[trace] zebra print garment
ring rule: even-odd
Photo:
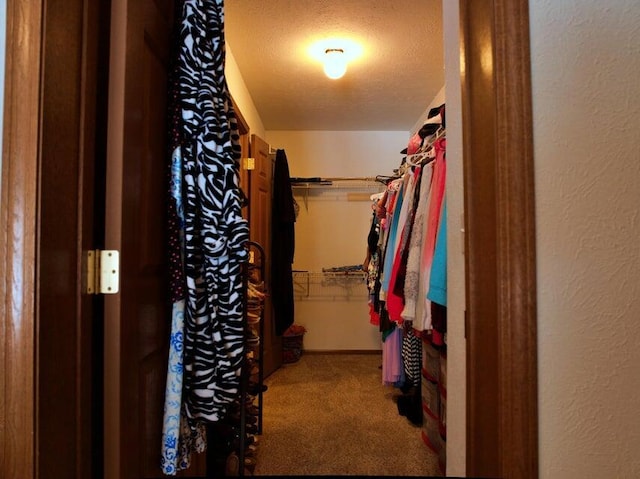
[[[405,374],[405,381],[407,386],[419,387],[421,383],[422,375],[421,376],[422,357],[422,340],[419,332],[411,328],[410,328],[403,337],[402,342],[401,356]]]
[[[186,287],[184,354],[184,403],[188,418],[216,422],[224,416],[228,407],[238,396],[241,364],[244,353],[242,267],[249,257],[246,247],[249,235],[248,224],[242,216],[238,169],[240,154],[238,129],[225,78],[224,0],[183,0],[180,36],[179,83],[183,130],[183,176],[185,235],[185,271]]]

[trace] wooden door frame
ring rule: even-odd
[[[481,0],[461,3],[462,50],[465,60],[462,78],[463,94],[463,129],[465,148],[465,200],[467,236],[467,329],[468,355],[467,475],[484,475],[486,470],[497,471],[496,477],[538,477],[537,423],[535,241],[528,1]],[[0,361],[0,477],[36,478],[35,437],[38,432],[35,387],[38,372],[34,358],[38,337],[38,258],[40,142],[42,30],[43,1],[16,1],[7,1],[5,90],[0,228]],[[483,286],[483,266],[490,269],[493,279]],[[487,238],[493,246],[494,255],[487,255]],[[489,353],[490,362],[481,362],[484,353]],[[478,169],[482,164],[490,170],[484,174]],[[487,70],[487,59],[493,67]]]
[[[40,1],[21,2],[8,0],[6,16],[6,55],[4,93],[3,132],[0,212],[0,362],[0,477],[35,478],[36,402],[35,393],[37,372],[35,367],[37,304],[37,285],[38,178],[40,155],[40,74],[43,6]]]
[[[537,346],[533,138],[528,0],[476,0],[460,3],[461,34],[463,130],[466,250],[467,422],[467,475],[474,477],[537,478],[538,471]]]

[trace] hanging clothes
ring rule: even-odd
[[[388,183],[386,193],[386,202],[383,209],[378,202],[376,208],[385,212],[384,219],[380,221],[379,250],[379,262],[369,261],[368,276],[370,317],[373,324],[378,323],[381,331],[383,358],[383,382],[409,390],[418,388],[422,378],[422,340],[424,335],[433,333],[437,339],[440,331],[446,332],[446,305],[440,304],[442,295],[446,296],[446,252],[440,244],[436,252],[436,241],[446,243],[446,231],[441,226],[446,213],[444,202],[446,171],[445,155],[446,140],[435,127],[432,132],[434,139],[425,144],[420,161],[414,163],[404,160],[399,170],[400,177]],[[380,281],[380,288],[376,290],[376,280]],[[431,282],[432,266],[434,278]]]
[[[445,156],[446,146],[446,138],[438,138],[433,145],[436,154],[434,165],[428,210],[425,227],[425,234],[421,256],[418,298],[414,328],[425,331],[432,329],[431,306],[427,294],[429,286],[431,269],[442,205],[445,190],[446,168]]]
[[[240,146],[236,120],[225,78],[224,0],[178,0],[176,4],[176,51],[171,79],[170,103],[172,107],[171,172],[168,226],[170,230],[169,257],[171,277],[172,325],[165,405],[161,467],[165,474],[172,475],[189,466],[189,453],[205,449],[204,423],[220,421],[239,393],[240,369],[244,351],[244,325],[242,267],[247,260],[248,225],[241,213],[241,192],[239,186],[239,170]]]
[[[185,269],[188,294],[185,311],[185,343],[186,407],[188,416],[216,422],[221,418],[238,393],[241,362],[244,354],[244,342],[242,299],[242,265],[249,258],[245,247],[249,237],[248,225],[241,212],[241,196],[239,186],[239,168],[240,150],[237,125],[224,74],[223,1],[185,0],[183,30],[184,42],[180,65],[181,108],[184,131]]]
[[[414,219],[414,225],[411,234],[405,279],[404,292],[405,305],[401,314],[403,321],[410,322],[415,329],[416,325],[414,322],[416,315],[416,305],[418,296],[420,269],[420,259],[423,241],[425,234],[426,214],[428,210],[429,199],[429,195],[433,170],[433,161],[423,166],[419,197]]]
[[[447,328],[446,312],[447,300],[447,248],[446,233],[447,229],[446,224],[446,196],[443,203],[432,265],[431,269],[429,289],[427,293],[427,298],[431,303],[432,324],[433,332],[432,340],[435,345],[440,346],[444,344],[444,338]]]
[[[419,164],[405,174],[410,176],[406,196],[403,207],[406,211],[403,229],[397,248],[389,290],[387,296],[386,305],[390,318],[397,324],[402,326],[404,332],[402,342],[402,362],[404,367],[406,380],[405,388],[419,386],[421,378],[421,359],[422,341],[418,333],[414,331],[412,324],[403,324],[402,312],[405,304],[404,289],[408,261],[410,240],[415,223],[416,212],[421,188],[422,168]]]
[[[379,295],[380,285],[379,275],[380,261],[380,248],[379,244],[381,223],[377,213],[376,204],[373,210],[370,228],[367,240],[367,257],[363,266],[366,273],[366,282],[369,294],[369,320],[372,325],[380,326],[380,313]]]
[[[421,167],[417,166],[413,171],[407,173],[409,180],[406,197],[403,207],[406,211],[406,217],[396,250],[389,290],[387,294],[387,306],[391,319],[400,325],[403,321],[401,314],[404,307],[404,287],[409,248],[409,241],[414,223],[416,206],[420,189]]]
[[[287,158],[284,150],[278,149],[276,153],[273,182],[272,223],[272,244],[271,248],[272,262],[272,300],[274,312],[276,334],[281,336],[294,321],[294,299],[292,266],[295,250],[295,224],[296,218],[295,207]]]
[[[447,215],[446,198],[443,198],[443,202],[440,217],[436,242],[431,269],[429,289],[427,295],[428,299],[446,307],[447,303],[447,228],[446,219]]]
[[[192,434],[182,401],[184,356],[184,315],[186,292],[184,272],[184,215],[182,199],[182,136],[178,62],[179,48],[178,33],[182,21],[181,14],[182,2],[176,2],[172,43],[173,51],[169,76],[169,108],[170,120],[169,143],[169,190],[167,222],[168,234],[169,292],[172,305],[172,315],[163,421],[161,460],[161,470],[166,475],[174,475],[190,466],[191,452],[203,452],[206,446],[205,426],[195,427]]]
[[[406,380],[404,387],[419,387],[421,383],[422,349],[422,339],[419,332],[410,327],[404,329],[401,354]]]
[[[381,280],[381,298],[386,301],[386,297],[389,287],[395,253],[396,249],[398,232],[400,220],[400,213],[404,198],[406,176],[400,179],[392,181],[388,186],[389,191],[386,209],[387,214],[386,219],[386,231],[384,237],[385,244],[384,249],[384,257],[382,265]]]
[[[404,366],[401,359],[402,341],[403,333],[401,328],[394,327],[389,333],[382,344],[382,381],[383,385],[400,387],[404,385],[405,381],[405,375]]]

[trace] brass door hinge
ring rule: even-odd
[[[116,250],[89,250],[86,255],[86,265],[85,292],[88,294],[116,294],[119,290],[119,252]]]
[[[255,159],[251,157],[245,157],[247,158],[242,158],[242,168],[245,170],[254,170],[255,168]]]

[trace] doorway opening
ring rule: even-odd
[[[469,257],[466,318],[468,361],[466,474],[509,476],[524,471],[528,477],[537,477],[537,434],[535,324],[535,238],[533,226],[533,189],[530,103],[531,99],[528,39],[528,3],[503,1],[462,4],[463,102],[465,155],[472,155],[465,164],[478,166],[465,172],[467,253]],[[39,340],[37,328],[40,313],[34,306],[37,296],[39,263],[55,259],[36,255],[40,217],[38,190],[43,153],[38,151],[41,97],[40,55],[43,41],[20,42],[21,27],[38,33],[44,7],[32,5],[23,9],[8,9],[7,71],[2,179],[1,229],[6,232],[0,243],[4,261],[1,265],[4,354],[1,365],[4,397],[2,415],[7,425],[1,432],[26,429],[42,435],[37,413],[35,346]],[[6,457],[14,458],[7,475],[35,477],[36,452],[29,433],[3,441]],[[478,202],[487,202],[491,224],[484,223],[476,208]],[[495,257],[483,257],[482,250],[486,238],[496,246]],[[126,448],[127,439],[117,435],[107,438],[117,449]],[[495,271],[490,285],[483,284],[481,271]],[[67,204],[58,203],[57,215],[65,204],[74,213],[78,208],[79,200]],[[484,455],[484,444],[497,444],[495,455]],[[496,375],[487,380],[480,372],[474,370],[474,364]],[[493,348],[485,363],[472,363],[486,352],[486,348]],[[120,424],[128,419],[122,410],[115,420]],[[57,263],[61,272],[76,271],[64,269],[65,263]],[[492,442],[493,431],[499,431],[498,441]],[[495,322],[484,324],[485,318],[495,318]],[[488,410],[482,398],[490,398]]]

